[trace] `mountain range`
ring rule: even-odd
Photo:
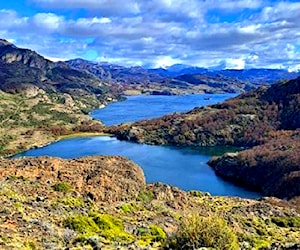
[[[16,93],[23,89],[27,89],[31,86],[36,86],[44,90],[79,95],[92,94],[103,102],[107,98],[111,100],[112,96],[120,93],[131,94],[167,94],[206,93],[235,92],[239,93],[255,89],[257,86],[265,84],[272,84],[278,81],[292,79],[298,76],[300,73],[274,69],[221,70],[214,70],[185,65],[178,64],[162,69],[146,69],[142,67],[127,67],[106,63],[100,63],[88,61],[81,59],[76,59],[63,62],[53,62],[33,51],[26,49],[19,48],[3,39],[0,39],[0,90],[12,93]]]
[[[151,89],[169,90],[172,93],[176,93],[176,90],[180,92],[195,92],[199,93],[204,92],[242,92],[251,90],[256,88],[257,86],[271,84],[281,80],[288,80],[296,78],[300,74],[297,72],[289,72],[285,70],[277,69],[255,69],[235,70],[231,69],[223,70],[213,70],[186,65],[178,64],[173,65],[165,69],[161,68],[155,69],[146,69],[142,67],[126,67],[105,63],[100,63],[92,62],[81,59],[76,59],[65,62],[74,68],[84,70],[94,74],[104,81],[115,82],[122,84],[123,89],[137,89],[146,92],[151,93]]]

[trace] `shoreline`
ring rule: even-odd
[[[40,145],[36,145],[30,146],[26,149],[18,152],[18,151],[12,154],[0,156],[0,158],[7,159],[11,159],[15,156],[29,150],[41,148],[45,147],[51,144],[55,143],[59,141],[64,140],[75,138],[84,137],[88,137],[105,136],[109,136],[111,137],[115,135],[107,133],[99,132],[81,132],[79,133],[73,133],[57,137],[52,140],[48,140],[48,141]]]

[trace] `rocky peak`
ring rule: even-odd
[[[17,48],[17,47],[9,43],[2,40],[1,42],[0,40],[0,60],[4,62],[5,63],[10,63],[19,62],[27,66],[37,68],[44,70],[47,70],[54,67],[54,63],[46,59],[35,52],[28,49]]]
[[[0,37],[0,47],[7,46],[11,46],[16,48],[16,46],[15,46],[11,43],[4,39],[1,39]]]

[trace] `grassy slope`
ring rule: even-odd
[[[32,97],[24,94],[8,94],[0,91],[0,155],[4,156],[10,154],[25,150],[31,147],[44,145],[54,140],[59,136],[64,134],[68,134],[80,131],[92,131],[101,132],[102,127],[100,123],[91,120],[89,116],[85,114],[85,111],[99,106],[100,104],[98,100],[92,96],[88,96],[84,98],[72,97],[66,94],[47,94],[43,91],[41,91]]]
[[[141,190],[138,198],[125,202],[98,203],[91,200],[75,191],[72,186],[62,183],[52,186],[25,178],[9,176],[7,180],[2,183],[0,190],[0,248],[9,249],[30,249],[61,248],[79,249],[75,247],[84,246],[86,250],[96,246],[102,249],[114,249],[118,246],[122,249],[143,249],[148,246],[152,249],[159,249],[167,241],[172,243],[171,235],[176,232],[182,220],[189,219],[191,214],[217,220],[224,220],[239,242],[243,249],[258,249],[275,244],[285,245],[297,243],[300,237],[300,226],[299,213],[285,206],[272,205],[267,201],[256,201],[237,198],[211,197],[198,192],[186,193],[175,188],[159,185],[148,185],[146,190]],[[219,236],[218,231],[208,233],[213,241]],[[188,224],[188,228],[193,231],[193,224]],[[210,228],[210,224],[206,224],[204,228]]]

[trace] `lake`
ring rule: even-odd
[[[146,119],[154,118],[162,116],[166,114],[177,112],[185,112],[190,110],[196,107],[209,105],[224,101],[226,99],[236,96],[236,94],[196,94],[194,95],[187,95],[161,96],[149,95],[129,96],[126,101],[113,103],[102,109],[95,110],[90,114],[94,118],[103,121],[105,125],[114,125],[122,123],[129,122]]]
[[[128,157],[138,164],[143,168],[146,178],[147,183],[157,182],[161,182],[177,186],[185,190],[198,190],[209,192],[213,195],[221,195],[236,196],[248,198],[255,198],[260,197],[259,193],[250,191],[226,181],[215,175],[214,171],[205,163],[214,155],[218,155],[222,152],[231,150],[228,148],[220,148],[214,147],[197,149],[146,145],[117,140],[116,138],[107,136],[99,136],[95,137],[85,137],[62,140],[41,148],[29,150],[17,156],[43,156],[41,155],[55,156],[63,158],[72,158],[91,155],[119,155]],[[229,94],[219,95],[196,95],[174,96],[133,96],[122,102],[112,104],[103,109],[97,110],[92,113],[92,116],[97,119],[101,119],[106,125],[110,125],[137,120],[156,117],[168,113],[179,111],[186,111],[191,109],[196,106],[202,106],[219,102],[233,96]]]

